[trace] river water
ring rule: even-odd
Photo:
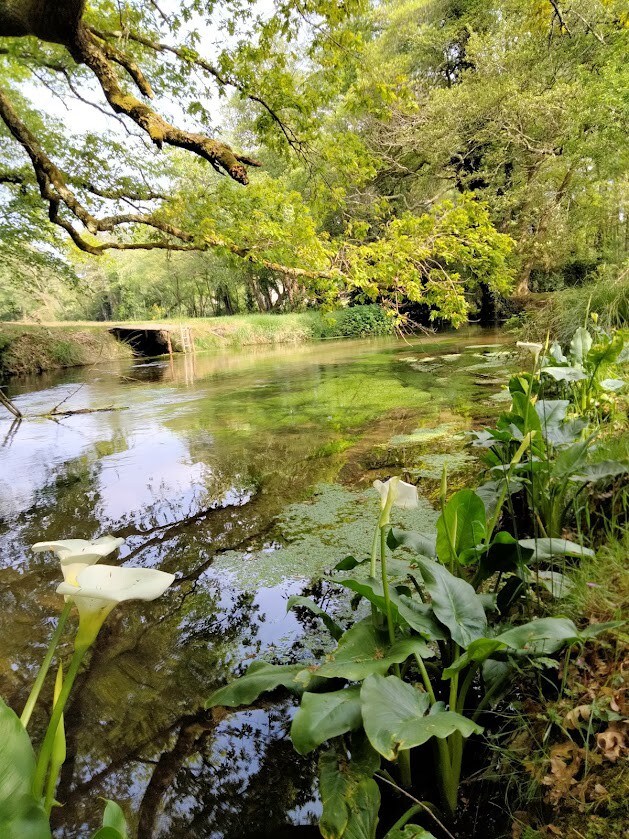
[[[400,473],[419,484],[423,497],[419,509],[405,512],[399,523],[419,529],[437,518],[432,503],[444,461],[455,484],[477,467],[464,446],[465,432],[496,412],[506,364],[497,333],[471,330],[450,335],[397,340],[331,342],[255,352],[114,363],[10,382],[9,392],[26,417],[18,427],[0,415],[0,693],[19,713],[62,604],[55,590],[61,575],[52,555],[33,555],[28,546],[39,540],[95,537],[109,532],[127,539],[119,554],[107,560],[176,572],[177,583],[159,601],[126,603],[110,614],[65,713],[68,753],[57,795],[64,806],[55,810],[56,837],[85,837],[99,825],[103,797],[117,799],[140,839],[225,839],[317,835],[316,762],[296,756],[286,733],[293,709],[289,701],[259,703],[255,709],[227,714],[203,710],[205,698],[258,654],[272,661],[294,661],[326,648],[323,634],[306,645],[302,636],[317,623],[307,615],[284,612],[287,595],[302,592],[330,602],[340,613],[346,607],[318,581],[322,572],[345,555],[367,550],[378,504],[371,480]],[[46,691],[31,724],[37,738],[49,712],[50,694]],[[58,410],[114,409],[44,418],[56,405]]]

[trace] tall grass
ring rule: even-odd
[[[589,312],[596,312],[599,316],[599,324],[606,330],[628,327],[629,323],[629,262],[617,269],[607,265],[600,269],[594,280],[583,285],[552,293],[544,301],[543,305],[519,319],[512,319],[511,326],[515,326],[520,334],[528,338],[543,339],[549,333],[563,345],[569,342],[577,326],[584,323]]]

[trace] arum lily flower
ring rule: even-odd
[[[526,350],[532,354],[536,361],[543,349],[543,344],[539,343],[529,342],[522,342],[518,341],[515,346],[521,349]]]
[[[75,584],[77,574],[85,568],[96,563],[101,559],[114,551],[124,543],[124,539],[107,535],[91,541],[79,539],[72,539],[37,543],[32,546],[32,550],[36,553],[50,551],[56,554],[59,559],[65,582]]]
[[[406,483],[396,476],[385,482],[377,480],[372,483],[374,487],[380,495],[381,511],[382,510],[378,526],[382,527],[389,523],[391,507],[395,506],[405,509],[414,508],[418,506],[418,497],[417,488],[413,485]]]
[[[104,621],[113,608],[120,602],[136,599],[150,601],[162,595],[169,587],[175,579],[175,575],[152,569],[119,567],[103,565],[89,565],[78,572],[74,582],[65,581],[58,586],[57,592],[73,599],[79,612],[79,628],[76,640],[76,647],[89,646],[96,637]]]

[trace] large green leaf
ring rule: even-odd
[[[525,656],[551,655],[567,645],[582,643],[603,632],[622,625],[623,621],[591,625],[581,632],[574,623],[566,618],[541,618],[503,632],[495,637],[478,639],[470,645],[465,654],[444,671],[444,677],[448,678],[465,667],[472,661],[481,662],[500,651]]]
[[[287,612],[296,606],[308,609],[311,612],[321,618],[324,624],[334,639],[338,641],[343,633],[343,629],[312,599],[299,595],[293,595],[288,598],[286,608]]]
[[[604,390],[614,392],[621,390],[626,384],[625,380],[610,378],[608,378],[601,381],[600,385]]]
[[[546,433],[546,427],[561,424],[565,418],[567,410],[570,404],[568,400],[539,400],[535,405],[535,409],[539,417],[544,433]]]
[[[437,555],[440,561],[445,564],[460,560],[463,553],[478,546],[484,539],[486,534],[486,515],[484,503],[476,493],[470,490],[461,490],[453,495],[445,506],[443,511],[437,522]]]
[[[48,820],[41,805],[32,795],[32,788],[35,769],[35,758],[30,739],[17,715],[0,698],[0,838],[5,839],[47,839],[51,836]]]
[[[590,365],[597,365],[603,368],[617,360],[623,350],[624,340],[620,334],[616,333],[611,340],[598,343],[592,346],[587,356],[587,360]]]
[[[281,686],[293,691],[300,691],[304,688],[296,680],[296,676],[305,669],[303,664],[280,666],[261,661],[252,663],[245,675],[231,683],[215,691],[206,702],[205,707],[210,708],[215,706],[236,707],[252,704],[262,693],[272,691]]]
[[[584,327],[579,327],[575,332],[570,343],[570,352],[574,361],[578,364],[582,365],[585,361],[592,347],[593,341],[592,337],[588,330]]]
[[[579,474],[572,476],[573,480],[588,482],[593,482],[625,474],[629,471],[629,463],[624,463],[619,461],[607,460],[596,463],[588,464],[579,469]]]
[[[423,744],[433,737],[444,738],[458,730],[466,738],[473,733],[480,733],[481,728],[461,715],[444,709],[443,703],[438,703],[431,708],[428,695],[395,676],[372,675],[365,680],[361,688],[361,699],[364,729],[374,749],[389,760],[394,760],[399,752]]]
[[[351,760],[340,758],[334,750],[325,751],[319,758],[319,790],[322,806],[322,813],[319,823],[320,831],[324,839],[374,839],[380,804],[380,795],[378,787],[372,776],[379,766],[380,758],[366,740],[356,748],[352,747]]]
[[[387,538],[387,544],[393,550],[399,547],[405,547],[418,554],[432,558],[437,556],[436,537],[436,533],[419,533],[410,531],[406,531],[398,528],[390,528]]]
[[[318,694],[307,692],[303,694],[300,707],[294,717],[291,728],[291,738],[297,752],[304,756],[325,741],[350,731],[358,729],[362,723],[360,696],[359,687],[352,687],[347,689]]]
[[[113,800],[106,799],[106,804],[103,816],[103,827],[109,827],[115,830],[125,839],[127,839],[127,827],[124,814],[120,806]]]
[[[542,368],[541,372],[547,374],[557,381],[577,382],[586,379],[587,375],[583,371],[576,367],[568,366],[563,367],[557,366],[551,366]]]
[[[582,467],[587,457],[590,444],[590,440],[584,440],[573,444],[561,451],[551,465],[551,474],[553,478],[564,480],[572,477],[576,471]]]
[[[391,586],[390,591],[390,606],[394,621],[399,624],[408,626],[415,630],[428,640],[444,640],[445,636],[434,616],[431,607],[400,593]],[[335,582],[359,594],[378,608],[382,613],[386,613],[386,606],[382,584],[379,580],[370,577],[362,580],[352,578],[340,579],[336,578]]]
[[[453,575],[444,567],[437,562],[418,557],[417,563],[425,586],[431,597],[434,614],[441,623],[447,627],[453,640],[465,649],[475,639],[486,635],[487,622],[482,603],[471,585],[464,580]]]
[[[558,556],[573,556],[577,557],[588,556],[594,556],[594,551],[578,544],[565,539],[557,538],[538,538],[536,539],[520,539],[519,544],[524,548],[533,552],[532,557],[535,560],[543,560]]]
[[[303,687],[310,686],[313,679],[322,678],[328,679],[343,678],[352,681],[360,681],[372,673],[386,673],[392,665],[406,660],[409,656],[418,655],[425,659],[431,657],[435,654],[420,637],[409,637],[401,639],[390,647],[385,633],[376,629],[369,618],[356,624],[344,634],[336,650],[328,656],[326,661],[318,666],[313,666],[302,670],[298,678]]]

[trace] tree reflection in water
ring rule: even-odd
[[[464,371],[471,358],[445,364],[445,378],[410,366],[407,345],[386,344],[312,348],[227,364],[197,358],[194,382],[176,360],[172,369],[166,364],[72,373],[46,379],[47,389],[25,393],[20,404],[32,412],[58,402],[85,377],[71,408],[121,404],[129,410],[78,416],[59,423],[25,420],[0,451],[0,692],[14,708],[21,709],[62,604],[54,592],[60,572],[50,556],[31,554],[27,547],[37,541],[66,537],[89,538],[109,532],[128,539],[118,560],[178,573],[178,580],[166,598],[113,611],[99,637],[65,714],[68,752],[56,797],[65,805],[53,811],[57,838],[66,839],[87,835],[97,826],[104,796],[122,804],[134,834],[143,839],[190,837],[225,839],[317,835],[314,762],[298,757],[286,735],[293,707],[290,699],[223,716],[203,710],[205,698],[257,655],[270,650],[286,659],[310,654],[300,646],[300,636],[313,617],[303,612],[281,622],[285,594],[306,592],[307,579],[263,590],[253,579],[245,592],[212,566],[217,553],[254,551],[275,538],[274,519],[287,505],[305,498],[317,482],[334,481],[354,451],[353,477],[360,476],[362,454],[392,437],[441,420],[440,411],[457,397],[459,427],[465,427],[473,410],[486,411],[472,375]],[[32,720],[34,735],[40,734],[52,703],[49,689]],[[455,350],[458,338],[439,341],[442,352]],[[325,587],[317,583],[310,594],[326,597]]]

